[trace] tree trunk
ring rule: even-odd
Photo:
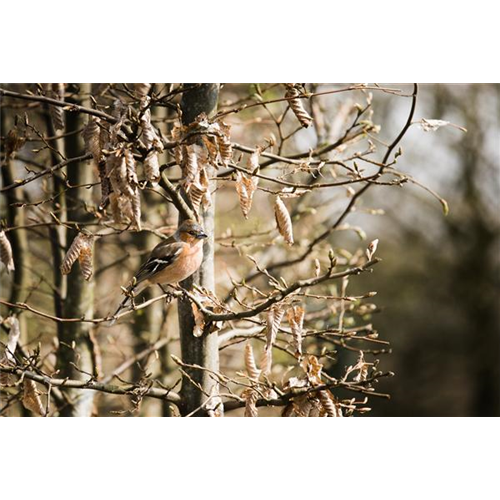
[[[58,365],[61,371],[60,376],[73,379],[88,380],[89,376],[94,374],[94,354],[92,338],[91,323],[72,322],[64,323],[59,340]],[[93,280],[86,282],[79,271],[79,264],[75,264],[72,271],[67,278],[67,287],[68,291],[64,306],[65,317],[93,317],[94,284]],[[87,213],[87,206],[92,204],[92,190],[85,187],[73,187],[67,191],[67,216],[69,221],[84,222],[92,219],[92,215]],[[85,417],[91,415],[93,407],[94,391],[69,391],[71,404],[61,410],[61,416]],[[86,163],[74,163],[68,167],[67,178],[71,186],[80,186],[92,183],[94,178],[92,165]],[[81,132],[66,136],[65,141],[65,154],[68,159],[82,154],[84,147]],[[83,114],[67,112],[66,117],[67,121],[66,132],[73,132],[81,129],[87,124]],[[90,93],[90,84],[81,84],[79,93],[84,96],[79,103],[89,106],[88,97]],[[79,232],[73,229],[68,232],[68,246]]]
[[[9,300],[14,303],[20,301],[24,301],[23,292],[26,292],[28,277],[29,254],[27,234],[25,229],[21,229],[8,232],[8,237],[11,244],[15,266],[12,282],[12,286]],[[23,201],[21,188],[16,190],[10,190],[5,193],[6,209],[7,227],[14,227],[24,225],[24,212],[22,208],[16,208],[16,204],[20,204]],[[13,166],[11,157],[5,156],[2,168],[2,179],[4,186],[8,186],[14,182],[16,177]],[[4,121],[6,118],[2,115],[1,126],[1,136],[6,137],[9,128]],[[22,322],[21,327],[21,332],[25,334],[24,319],[21,315],[18,321]],[[24,336],[23,341],[28,340]]]
[[[219,371],[218,341],[217,332],[205,333],[200,337],[194,337],[193,333],[194,321],[190,300],[179,300],[179,323],[182,358],[184,363],[198,365],[212,371]],[[218,394],[218,384],[207,371],[193,368],[185,368],[187,376],[184,376],[181,393],[183,400],[182,411],[184,415],[191,414],[199,416],[204,415],[206,409],[210,415],[212,409],[217,407],[217,413],[222,414],[222,407],[218,405],[219,401],[214,395]],[[213,115],[217,108],[219,85],[215,84],[185,84],[185,88],[189,88],[183,95],[181,103],[183,125],[187,125],[193,122],[200,113],[205,113],[209,116]],[[215,198],[212,194],[212,206],[202,214],[202,221],[205,231],[209,235],[204,246],[204,258],[199,271],[193,276],[181,283],[182,287],[188,290],[192,289],[194,283],[213,291],[215,282],[214,277],[214,228]],[[208,178],[212,177],[211,167],[207,167]],[[211,182],[209,189],[213,194],[215,185]],[[179,223],[183,220],[181,215]],[[206,404],[211,395],[210,402]]]

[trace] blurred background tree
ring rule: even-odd
[[[374,415],[436,416],[500,416],[500,190],[500,86],[479,84],[445,85],[421,85],[419,116],[447,120],[465,127],[468,133],[457,133],[448,127],[430,133],[433,137],[423,137],[423,132],[415,128],[407,135],[405,165],[407,171],[437,191],[449,202],[450,211],[448,217],[439,217],[431,200],[420,189],[406,185],[402,193],[389,189],[387,203],[383,204],[389,220],[381,221],[385,278],[380,282],[378,303],[384,311],[377,319],[377,323],[391,341],[392,354],[386,361],[398,376],[385,384],[392,397],[392,403],[374,404]],[[392,108],[385,111],[388,122],[402,111]],[[420,146],[425,138],[426,146]]]

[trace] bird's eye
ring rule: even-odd
[[[189,231],[189,234],[195,236],[198,234],[194,231]]]

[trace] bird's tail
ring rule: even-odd
[[[137,297],[147,286],[145,282],[128,287],[125,298],[122,301],[113,315],[111,320],[108,326],[112,326],[116,323],[118,314],[125,308],[128,307],[131,302],[131,297]]]

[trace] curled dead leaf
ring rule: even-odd
[[[241,394],[245,400],[245,412],[244,417],[258,417],[258,412],[256,404],[259,398],[257,391],[251,389],[247,389]]]
[[[251,209],[253,198],[254,192],[256,191],[259,179],[258,177],[250,176],[239,171],[237,171],[236,176],[236,189],[239,199],[240,206],[243,214],[245,218],[248,218],[248,215]]]
[[[12,246],[4,231],[0,229],[0,258],[2,262],[6,267],[8,272],[15,270],[15,266],[13,258]]]
[[[60,268],[62,274],[69,274],[75,261],[78,259],[80,264],[82,274],[86,280],[90,280],[93,271],[92,256],[94,241],[93,235],[79,233],[74,239],[64,258]]]
[[[279,196],[277,196],[275,202],[274,209],[275,207],[275,217],[278,229],[280,233],[289,245],[293,245],[294,241],[293,234],[293,228],[291,219],[288,211],[285,205]]]
[[[249,378],[256,381],[259,379],[261,371],[257,367],[256,365],[252,347],[250,343],[245,344],[245,364],[246,368]]]
[[[287,314],[288,321],[292,332],[293,340],[293,344],[295,351],[298,356],[302,356],[302,337],[304,317],[305,313],[304,309],[300,306],[294,306],[288,309]]]
[[[287,90],[285,96],[288,100],[290,107],[295,115],[299,121],[302,127],[307,128],[312,124],[313,118],[308,114],[303,105],[302,100],[299,96],[301,95],[298,89],[292,84],[287,85]]]
[[[41,416],[45,416],[45,410],[40,397],[40,394],[34,381],[29,379],[25,379],[23,383],[24,387],[22,403],[25,408]]]

